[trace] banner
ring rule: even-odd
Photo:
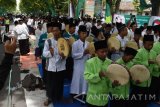
[[[102,5],[102,0],[95,0],[95,2],[94,15],[96,17],[101,17],[102,15],[103,8]]]
[[[106,8],[105,13],[106,21],[104,22],[109,23],[113,22],[112,21],[111,9],[109,8],[111,8],[108,0],[106,0]]]
[[[139,27],[144,25],[144,23],[149,23],[149,25],[153,25],[153,21],[156,19],[160,19],[160,17],[155,17],[157,16],[154,17],[153,15],[152,19],[150,16],[142,16],[138,15],[137,17],[136,15],[136,19],[138,26]],[[129,15],[122,15],[114,14],[113,21],[113,23],[117,23],[116,22],[120,23],[127,24],[130,19],[131,16]],[[160,21],[159,22],[160,24]]]
[[[70,0],[69,9],[69,15],[72,19],[75,15],[74,6],[72,0]]]
[[[78,0],[78,3],[76,9],[76,18],[79,18],[80,13],[84,8],[85,0]]]
[[[143,16],[137,15],[136,18],[138,26],[139,27],[144,25],[144,23],[149,23],[150,17],[151,16]],[[130,19],[131,16],[129,15],[124,15],[126,24],[127,24]]]
[[[126,20],[125,22],[125,16],[123,15],[114,14],[113,19],[113,23],[117,23],[116,22],[125,24]]]
[[[92,17],[94,16],[94,15],[95,1],[93,0],[86,0],[85,5],[85,14],[86,14]]]
[[[158,16],[152,16],[149,21],[149,24],[147,25],[151,26],[160,25],[160,17]]]

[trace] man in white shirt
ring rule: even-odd
[[[92,20],[89,18],[87,19],[87,23],[85,24],[87,29],[87,35],[89,36],[90,35],[90,31],[92,27],[92,25],[90,21]]]
[[[14,31],[16,32],[18,41],[19,41],[19,47],[21,55],[26,55],[30,52],[29,43],[29,35],[27,30],[22,24],[21,22],[21,24],[17,21],[15,21],[15,27]],[[22,22],[24,21],[19,21]]]
[[[115,23],[113,23],[112,26],[112,28],[110,32],[111,35],[115,35],[118,34],[118,30]]]
[[[137,27],[137,24],[134,22],[132,22],[130,26],[130,28],[128,28],[128,39],[131,40],[134,38],[134,32]]]
[[[35,29],[35,33],[36,39],[35,47],[38,47],[38,43],[40,36],[41,35],[46,32],[43,32],[42,25],[39,21],[38,24],[36,31]]]
[[[128,37],[127,39],[126,37],[128,33],[128,32],[127,28],[125,24],[120,24],[118,27],[117,25],[119,33],[118,36],[115,37],[119,40],[120,44],[120,49],[119,50],[115,50],[114,47],[111,51],[112,55],[111,53],[111,60],[115,61],[122,57],[124,53],[125,48],[128,41]]]
[[[86,24],[84,23],[85,19],[83,19],[79,22],[79,26],[82,25]]]
[[[25,22],[23,21],[25,20],[19,20],[19,22],[25,30],[27,36],[28,35],[29,37],[29,30]]]
[[[97,20],[97,21],[96,25],[97,29],[101,29],[102,28],[101,21],[102,20]]]
[[[63,98],[63,92],[64,76],[64,72],[66,69],[66,65],[65,67],[66,62],[66,58],[63,53],[59,53],[58,49],[57,44],[58,39],[61,37],[61,24],[59,23],[53,23],[53,33],[54,37],[52,38],[50,38],[50,44],[48,39],[47,41],[46,39],[43,52],[43,56],[47,58],[48,59],[47,62],[46,68],[48,73],[47,74],[47,95],[49,99],[45,102],[44,103],[45,106],[48,106],[51,102],[56,101],[61,101]]]
[[[40,36],[44,33],[42,28],[42,24],[39,22],[38,21],[38,25],[35,31],[35,38],[36,36],[35,45],[35,59],[36,61],[38,57],[41,57],[41,52],[42,52],[39,47],[38,44]],[[44,75],[43,74],[43,76],[44,76]]]
[[[154,42],[158,42],[160,37],[160,31],[159,33],[160,25],[157,25],[153,27],[154,35]]]
[[[32,17],[31,16],[28,20],[27,25],[31,27],[33,27],[33,23],[34,21]]]
[[[142,37],[144,37],[144,35],[154,35],[153,28],[152,26],[147,26],[147,29],[142,32]]]
[[[140,28],[136,28],[134,34],[134,38],[130,41],[135,42],[136,42],[136,43],[138,47],[138,49],[142,48],[143,46],[143,42],[144,41],[140,40],[142,31],[141,30]]]
[[[144,23],[143,27],[144,27],[141,35],[144,36],[146,32],[148,24],[149,23]]]
[[[65,29],[65,23],[64,22],[60,23],[62,24],[62,27],[61,29],[64,33]]]
[[[42,26],[43,32],[47,32],[47,26],[46,28],[47,24],[47,21],[48,23],[47,19],[44,19],[43,25]]]

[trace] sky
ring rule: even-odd
[[[20,0],[16,0],[17,3],[16,10],[19,11],[19,6]]]
[[[134,1],[132,0],[121,0],[124,1]]]
[[[121,0],[124,1],[134,1],[132,0]]]

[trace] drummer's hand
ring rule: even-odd
[[[87,49],[84,50],[84,55],[89,54],[89,50]]]
[[[16,37],[12,37],[11,39],[13,39],[11,41],[7,40],[5,43],[4,48],[5,46],[5,53],[14,54],[16,50],[17,46],[17,44],[16,46],[17,41]]]
[[[126,67],[128,66],[122,65],[120,66],[122,66],[128,71],[130,70]]]
[[[154,64],[157,63],[153,60],[148,60],[148,63],[150,64]]]
[[[106,72],[104,71],[100,71],[99,74],[100,78],[105,77],[106,77]]]
[[[62,52],[58,54],[63,58],[61,59],[65,59],[64,53]]]
[[[115,87],[120,85],[120,84],[118,80],[114,80],[112,84],[114,88]]]
[[[111,64],[117,64],[114,60]]]
[[[116,50],[113,46],[110,50],[110,51],[114,53]]]
[[[140,84],[141,83],[140,80],[136,80],[136,82],[135,80],[136,84]]]
[[[92,53],[91,58],[95,57],[95,54],[93,54]]]
[[[121,46],[120,51],[124,51],[125,49],[126,48],[122,47]]]
[[[31,38],[31,36],[29,35],[26,36],[29,38]]]
[[[54,55],[54,50],[51,46],[50,49],[49,49],[52,56]]]

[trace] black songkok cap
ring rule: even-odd
[[[69,23],[69,28],[74,27],[77,25],[74,23]]]
[[[137,52],[138,51],[134,49],[129,47],[126,47],[124,53],[128,55],[131,55],[136,56]]]
[[[143,41],[154,41],[154,36],[152,35],[144,35]]]
[[[142,31],[140,28],[136,28],[134,34],[136,34],[141,35]]]
[[[79,28],[78,32],[87,32],[86,26],[82,25],[80,25]]]
[[[106,40],[101,40],[103,41],[98,41],[94,43],[95,48],[96,52],[98,49],[102,49],[107,48],[107,44]]]
[[[61,30],[62,25],[60,24],[62,23],[55,22],[53,23],[52,21],[52,27],[57,27]]]
[[[52,22],[48,22],[50,23],[47,23],[47,28],[50,27],[52,27]]]
[[[147,26],[147,30],[153,30],[153,27],[151,26]]]
[[[118,31],[119,31],[124,28],[126,27],[126,25],[121,23],[116,23],[116,24]]]

